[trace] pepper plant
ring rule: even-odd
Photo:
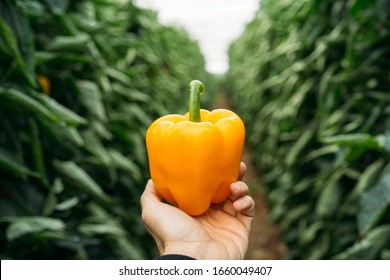
[[[298,259],[390,259],[390,167],[389,163],[390,143],[389,87],[390,53],[390,2],[386,0],[367,1],[353,0],[313,0],[263,0],[254,20],[248,24],[244,33],[229,48],[230,69],[226,80],[229,84],[230,96],[247,127],[247,139],[253,150],[255,163],[263,177],[272,209],[271,218],[280,228],[288,249],[287,258]]]
[[[145,145],[145,131],[153,119],[173,110],[184,112],[187,107],[181,96],[187,93],[187,81],[196,77],[211,82],[201,53],[197,44],[182,30],[160,24],[153,12],[139,8],[130,1],[85,0],[81,1],[29,0],[0,0],[0,255],[0,259],[131,259],[150,258],[155,254],[153,241],[141,223],[139,199],[149,175]]]

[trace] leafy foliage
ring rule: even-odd
[[[346,1],[264,0],[256,16],[239,39],[232,44],[229,50],[230,69],[226,79],[229,84],[230,96],[238,112],[243,118],[248,130],[248,140],[255,154],[255,163],[263,175],[272,207],[271,215],[274,222],[279,224],[289,249],[288,258],[296,259],[363,258],[389,258],[388,226],[390,222],[388,176],[390,118],[389,114],[390,24],[389,0],[368,1],[350,0]]]
[[[200,79],[207,85],[211,80],[205,69],[204,59],[197,44],[182,30],[159,24],[154,13],[137,7],[130,1],[85,0],[81,1],[1,0],[0,9],[0,232],[0,258],[31,259],[131,259],[150,258],[155,253],[154,245],[141,222],[139,199],[149,175],[144,140],[145,130],[155,118],[168,113],[185,113],[187,104],[188,84],[192,79]]]

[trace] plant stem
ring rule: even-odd
[[[195,122],[199,122],[201,121],[200,110],[200,96],[204,93],[205,89],[203,83],[197,80],[193,80],[189,85],[190,86],[190,90],[189,111],[189,120]]]

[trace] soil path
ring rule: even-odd
[[[243,154],[243,160],[248,167],[243,180],[249,187],[251,191],[251,195],[254,199],[256,204],[256,212],[250,235],[248,252],[245,259],[250,260],[270,260],[283,259],[286,252],[286,246],[281,241],[279,232],[277,226],[271,224],[268,218],[269,208],[264,197],[264,190],[262,181],[252,164],[252,154],[247,146],[245,146]],[[220,92],[214,104],[213,108],[219,108],[232,109],[230,104],[228,102],[224,92]]]

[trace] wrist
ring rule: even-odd
[[[200,244],[194,243],[181,242],[177,242],[173,244],[168,244],[164,246],[164,247],[160,252],[161,255],[182,255],[190,257],[196,259],[200,260],[201,259],[205,259],[204,249],[201,248]]]
[[[156,260],[197,260],[194,258],[190,257],[186,255],[176,254],[166,254],[159,256],[153,259]]]

